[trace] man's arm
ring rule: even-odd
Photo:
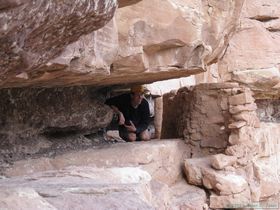
[[[106,105],[110,106],[115,113],[118,114],[119,120],[118,124],[121,125],[123,125],[125,123],[125,119],[123,114],[119,109],[120,106],[121,108],[122,96],[115,96],[117,97],[113,97],[106,100],[105,103]]]
[[[112,105],[110,106],[117,115],[118,113],[119,120],[118,124],[120,125],[124,125],[125,121],[125,119],[123,113],[120,111],[119,110],[116,106]]]

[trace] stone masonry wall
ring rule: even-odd
[[[189,104],[187,109],[182,112],[183,120],[177,130],[182,133],[192,152],[192,158],[185,160],[185,171],[188,183],[206,188],[210,195],[210,208],[236,208],[249,207],[253,205],[264,207],[270,205],[274,206],[278,204],[278,201],[273,200],[273,196],[277,195],[280,189],[279,172],[280,167],[277,161],[280,157],[279,141],[277,137],[279,132],[279,124],[270,122],[260,122],[256,112],[257,108],[251,91],[247,88],[241,87],[236,83],[216,83],[199,85],[186,91],[179,90],[177,94],[184,92],[188,95],[190,100],[184,102]],[[219,145],[220,147],[213,147],[213,145]],[[205,148],[206,142],[209,147]],[[186,107],[183,103],[181,107]],[[220,129],[214,129],[219,126]]]

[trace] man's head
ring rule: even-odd
[[[131,87],[131,102],[134,107],[136,107],[141,104],[142,101],[145,93],[147,90],[145,86],[141,85],[135,85]]]

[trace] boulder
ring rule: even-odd
[[[30,176],[0,180],[0,194],[6,195],[0,197],[0,208],[9,207],[15,207],[11,209],[30,209],[30,205],[33,208],[52,209],[104,209],[109,209],[113,208],[120,209],[154,209],[152,205],[152,197],[150,187],[151,176],[146,172],[136,167],[116,168],[111,168],[73,167],[58,171],[51,171],[40,173],[36,173]]]
[[[204,158],[200,158],[186,159],[184,165],[184,170],[188,183],[191,184],[199,186],[202,186],[203,183],[202,182],[203,177],[202,174],[202,169],[205,167],[211,167],[210,164],[210,158],[206,158],[208,157]]]
[[[251,88],[255,94],[254,98],[270,98],[279,95],[279,83],[280,79],[279,68],[279,47],[280,39],[278,35],[279,28],[279,1],[271,0],[257,1],[259,0],[246,0],[243,5],[238,32],[234,34],[230,40],[229,45],[223,58],[219,60],[216,66],[222,81],[234,81],[239,82]]]
[[[5,189],[2,186],[0,189],[0,197],[1,195],[0,202],[0,208],[3,209],[11,209],[18,210],[20,209],[25,210],[30,209],[31,205],[34,208],[45,210],[57,210],[57,208],[49,203],[45,198],[40,195],[37,191],[32,188],[26,187],[21,187]]]
[[[203,168],[202,171],[203,180],[203,184],[207,189],[211,189],[219,195],[228,195],[237,194],[249,189],[248,183],[247,182],[244,177],[243,177],[232,172],[215,171],[215,170],[207,168]]]
[[[84,166],[107,167],[141,166],[141,169],[148,171],[154,179],[163,183],[170,185],[178,180],[182,179],[181,167],[184,159],[190,156],[190,151],[186,144],[181,140],[176,140],[174,140],[142,142],[128,143],[121,143],[99,147],[82,151],[69,152],[55,157],[44,157],[37,159],[30,159],[17,161],[9,168],[4,173],[5,175],[10,177],[15,176],[21,176],[26,174],[30,174],[41,171],[53,170],[57,170],[72,166]]]
[[[111,20],[115,13],[117,6],[117,0],[108,0],[104,1],[94,0],[66,4],[57,0],[51,2],[47,2],[42,0],[34,1],[8,1],[1,10],[1,18],[0,41],[1,46],[0,53],[1,57],[0,70],[0,86],[25,86],[31,83],[38,83],[38,80],[54,80],[64,73],[53,72],[53,70],[58,70],[64,67],[60,65],[53,65],[52,60],[62,53],[65,48],[70,44],[76,41],[82,36],[90,33],[101,28]],[[21,85],[15,85],[21,83]]]
[[[2,60],[0,72],[0,88],[15,87],[49,87],[83,85],[94,85],[99,86],[120,84],[143,83],[188,76],[206,71],[208,65],[216,61],[223,53],[231,36],[235,30],[239,17],[242,5],[244,0],[238,0],[234,2],[221,2],[217,0],[212,1],[211,5],[198,0],[191,2],[160,0],[130,0],[108,0],[104,1],[94,0],[70,4],[65,4],[57,0],[51,3],[47,3],[41,0],[31,1],[14,1],[10,0],[2,5],[0,20],[2,24],[0,39],[1,48],[0,53]],[[116,10],[118,2],[120,7]]]
[[[231,114],[237,114],[244,111],[256,111],[257,107],[255,103],[249,103],[251,104],[240,105],[234,106],[230,106],[230,109],[229,110]]]
[[[104,106],[105,96],[103,93],[98,93],[94,88],[88,87],[69,87],[67,88],[56,88],[52,89],[44,88],[39,89],[25,88],[4,89],[0,90],[0,122],[1,126],[0,131],[1,140],[9,144],[17,144],[20,139],[26,140],[30,143],[34,142],[33,138],[39,138],[38,135],[44,135],[49,137],[63,135],[80,133],[83,134],[96,133],[98,130],[108,126],[112,119],[113,114],[111,110],[108,106]]]
[[[233,119],[237,121],[242,121],[246,122],[246,125],[253,127],[260,127],[260,121],[258,117],[257,116],[256,112],[251,112],[246,111],[233,115]]]
[[[254,102],[254,98],[252,96],[250,92],[246,91],[243,93],[242,93],[229,97],[229,104],[234,106],[241,105],[250,104]]]
[[[206,210],[208,206],[207,203],[207,199],[206,194],[204,190],[194,186],[188,184],[184,182],[179,182],[172,186],[171,189],[172,194],[170,209],[178,209],[199,210]]]
[[[279,193],[280,189],[279,175],[279,171],[278,171],[280,167],[278,163],[278,157],[276,156],[272,156],[269,158],[261,159],[254,162],[254,169],[257,173],[256,174],[258,179],[259,185],[260,195],[260,200],[265,200],[269,197],[270,197]]]

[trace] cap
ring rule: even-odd
[[[131,87],[130,91],[133,93],[146,93],[147,92],[147,88],[143,85],[135,85]]]

